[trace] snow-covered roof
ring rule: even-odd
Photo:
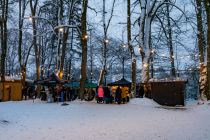
[[[20,80],[22,79],[18,76],[5,76],[5,80],[7,81]],[[26,81],[31,82],[33,82],[33,80],[27,79],[26,80]],[[1,81],[1,77],[0,79]]]

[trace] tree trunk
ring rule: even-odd
[[[131,69],[132,67],[131,74],[132,83],[131,86],[131,97],[136,97],[136,61],[134,52],[133,48],[131,44],[131,0],[127,0],[127,37],[128,47],[130,51],[131,55],[131,59],[132,57],[131,62],[132,60]]]
[[[202,13],[202,7],[201,9],[202,5],[201,0],[196,0],[196,9],[197,25],[197,35],[198,47],[199,53],[200,69],[200,79],[202,79],[202,76],[205,76],[205,73],[203,73],[204,65],[204,48],[205,46],[203,45],[204,37],[203,30]],[[200,100],[204,100],[204,98],[206,94],[206,88],[203,88],[202,84],[202,80],[199,80],[199,87],[200,91],[199,98]]]
[[[21,67],[21,78],[22,88],[24,89],[25,88],[26,74],[26,67],[27,66],[23,65]]]
[[[65,52],[66,50],[68,37],[69,33],[69,29],[67,29],[67,31],[63,33],[63,39],[62,44],[61,57],[59,71],[59,78],[62,79],[63,77],[64,62],[65,58]]]
[[[98,85],[102,85],[104,74],[105,72],[103,68],[100,73],[98,84]]]
[[[22,50],[22,27],[23,23],[22,16],[22,0],[19,0],[19,33],[18,48],[18,55],[20,67],[21,69],[22,63],[22,54],[21,56]]]
[[[166,15],[167,19],[168,33],[167,43],[169,48],[170,53],[170,57],[171,69],[171,76],[176,77],[176,74],[174,60],[174,53],[173,48],[172,35],[172,31],[170,19],[170,15],[169,11],[170,13],[169,8],[169,4],[167,4],[166,10],[167,8]]]
[[[24,3],[22,4],[22,0],[19,0],[19,33],[18,48],[18,58],[20,67],[21,75],[22,75],[21,78],[22,87],[24,90],[25,86],[25,81],[23,77],[25,77],[25,72],[24,74],[25,70],[22,68],[25,66],[22,66],[22,36],[23,32],[22,29],[23,23],[22,14],[22,10],[23,12],[25,11],[23,6],[22,8],[22,5],[24,6]]]
[[[84,98],[85,83],[86,79],[87,75],[86,77],[86,71],[87,67],[86,69],[87,61],[87,38],[85,37],[87,34],[87,24],[86,26],[87,22],[87,14],[88,0],[83,0],[82,10],[81,25],[81,30],[82,34],[81,38],[82,52],[81,70],[81,74],[80,87],[80,99],[83,100]]]
[[[145,23],[144,42],[143,46],[144,50],[144,54],[142,56],[142,72],[141,70],[142,78],[142,83],[147,83],[149,80],[149,67],[151,56],[151,51],[149,46],[150,46],[149,44],[150,40],[151,24],[151,17],[149,16],[148,15],[145,19]]]
[[[1,56],[1,66],[0,70],[1,76],[0,74],[1,80],[2,83],[3,81],[3,88],[2,97],[4,97],[4,89],[5,73],[5,64],[6,60],[7,48],[7,26],[8,10],[8,0],[3,0],[2,3],[2,11],[0,17],[0,24],[1,34],[0,32],[1,38],[1,51],[2,49]]]
[[[33,34],[33,42],[35,54],[36,68],[36,79],[39,80],[40,80],[40,72],[41,74],[40,65],[40,53],[39,48],[37,44],[37,30],[35,18],[32,18],[32,22]],[[38,2],[38,0],[35,1],[33,6],[33,2],[34,1],[30,0],[30,5],[32,17],[35,17],[36,15],[36,10]]]
[[[40,80],[41,71],[40,66],[40,50],[37,44],[37,28],[35,18],[32,18],[32,25],[33,33],[32,31],[33,35],[33,45],[35,53],[35,57],[36,69],[36,80]],[[30,8],[32,17],[35,17],[36,15],[36,10],[38,2],[38,0],[32,1],[33,0],[28,1],[30,2]],[[41,87],[39,86],[37,86],[36,93],[37,91],[37,96],[41,95],[40,94],[40,91]],[[34,2],[34,6],[33,4]]]
[[[132,80],[131,91],[131,95],[132,97],[136,97],[136,59],[134,58],[132,58]]]
[[[101,71],[99,79],[99,83],[97,84],[101,85],[103,81],[104,78],[104,85],[106,85],[106,80],[107,70],[106,66],[107,60],[106,56],[107,58],[107,47],[108,43],[107,34],[110,23],[112,19],[114,10],[115,2],[117,0],[113,0],[111,11],[111,14],[108,20],[107,25],[106,24],[106,11],[105,0],[103,0],[103,10],[102,15],[104,35],[103,45],[104,49],[103,47],[103,67]]]
[[[72,70],[72,53],[71,56],[69,58],[69,65],[68,78],[69,82],[71,80]],[[75,30],[71,29],[71,45],[70,50],[74,49],[73,48],[74,38],[74,31]]]
[[[209,4],[210,6],[210,0],[206,0],[205,3],[207,18],[207,24],[208,28],[207,35],[207,99],[210,100],[210,9]]]
[[[103,11],[102,15],[103,21],[104,38],[103,42],[102,40],[103,44],[103,67],[100,73],[98,84],[98,85],[102,85],[102,84],[104,80],[104,84],[106,84],[106,76],[105,78],[106,70],[106,58],[107,44],[106,42],[107,38],[107,34],[106,30],[107,32],[106,25],[106,20],[105,22],[106,17],[106,15],[105,17],[106,11],[105,0],[103,0]]]

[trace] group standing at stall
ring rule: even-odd
[[[110,86],[104,86],[103,88],[102,84],[94,89],[85,89],[85,94],[90,92],[88,91],[91,90],[94,94],[96,98],[97,103],[101,103],[112,104],[112,103],[123,104],[128,103],[130,98],[130,91],[129,87],[125,86],[115,86],[115,88],[114,88]],[[44,101],[51,102],[57,102],[72,101],[76,99],[78,95],[78,89],[74,88],[67,87],[61,86],[51,87],[43,86],[41,90],[39,98]],[[141,84],[140,84],[139,88],[137,91],[137,97],[143,98],[143,96],[150,96],[145,88],[145,86]],[[89,101],[93,100],[93,98],[90,100],[86,100]]]
[[[128,102],[129,102],[129,96],[130,96],[128,87],[122,86],[117,86],[117,88],[113,90],[111,87],[106,87],[108,86],[102,87],[102,85],[101,85],[96,89],[97,93],[97,103],[107,103],[105,104],[113,103],[122,104],[120,103],[124,104]]]
[[[61,86],[57,86],[55,87],[42,87],[40,94],[40,99],[48,102],[59,102],[70,101],[75,100],[77,95],[76,94],[77,90],[72,88],[66,87],[68,88]]]

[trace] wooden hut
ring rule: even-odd
[[[4,82],[0,82],[0,100],[3,101],[18,101],[22,100],[22,85],[21,80],[7,80]],[[4,93],[3,91],[4,89]]]

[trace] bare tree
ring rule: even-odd
[[[167,3],[166,6],[166,13],[167,21],[168,35],[168,39],[167,37],[168,41],[167,42],[170,53],[170,57],[171,69],[171,75],[174,77],[176,77],[176,74],[174,60],[174,55],[173,44],[172,39],[173,41],[172,34],[172,29],[171,25],[170,16],[169,5],[170,7],[169,3]],[[168,0],[165,1],[168,2],[170,1]]]
[[[0,3],[1,4],[0,11],[0,34],[1,38],[0,36],[1,46],[1,63],[0,67],[1,65],[0,71],[1,73],[0,78],[1,76],[1,80],[3,83],[5,80],[5,65],[7,50],[7,29],[8,13],[8,8],[9,0],[1,0]],[[3,93],[2,97],[4,94],[4,82],[3,84]]]
[[[158,1],[156,0],[142,0],[140,1],[141,7],[141,14],[139,20],[139,28],[140,26],[139,35],[139,50],[141,55],[142,61],[142,69],[141,73],[142,77],[142,81],[143,83],[147,83],[149,79],[149,71],[151,56],[152,56],[154,52],[153,49],[150,44],[151,36],[151,24],[158,10],[164,5],[169,5],[167,4],[174,6],[180,10],[183,11],[171,2],[167,0]],[[173,55],[171,52],[171,57],[173,57]],[[171,39],[172,41],[172,38]]]
[[[210,4],[210,0],[205,0],[205,4],[207,19],[207,29],[208,27],[207,34],[207,87],[208,85],[207,90],[207,99],[210,100],[210,6],[209,8]]]
[[[205,70],[204,63],[204,57],[205,43],[204,30],[203,26],[202,9],[202,1],[200,0],[195,0],[195,5],[194,3],[195,7],[197,23],[197,35],[198,49],[199,53],[200,69],[200,78],[199,82],[200,94],[199,98],[202,100],[204,100],[204,96],[205,96],[207,91],[206,90],[206,86],[202,86],[203,82],[203,80],[201,80],[203,76],[202,75],[206,73],[203,73],[204,68]]]
[[[82,7],[81,25],[81,30],[82,34],[81,37],[82,53],[81,69],[81,73],[80,88],[80,99],[82,100],[84,99],[84,95],[85,83],[87,75],[86,74],[87,70],[86,65],[87,67],[87,14],[88,0],[83,0]]]
[[[66,55],[65,51],[67,47],[67,42],[69,34],[69,28],[67,28],[67,29],[63,31],[63,37],[62,41],[61,54],[60,60],[59,73],[59,78],[61,78],[62,80],[63,74],[64,63],[65,55]],[[67,14],[68,12],[67,18],[68,16],[67,24],[70,25],[74,24],[76,23],[72,22],[75,17],[77,16],[75,12],[78,9],[76,9],[78,6],[78,2],[80,1],[76,0],[72,0],[68,2],[68,10]]]
[[[107,23],[106,22],[106,0],[103,0],[103,24],[104,38],[102,42],[103,42],[103,67],[100,73],[100,77],[99,78],[98,84],[101,85],[104,78],[104,83],[106,86],[106,78],[107,70],[106,72],[107,58],[107,46],[109,42],[108,37],[108,31],[110,24],[111,21],[113,16],[114,11],[115,3],[116,0],[113,0],[111,11],[111,13]]]
[[[131,44],[131,39],[132,41],[131,34],[131,0],[127,0],[127,37],[128,47],[130,51],[132,63],[131,66],[132,67],[131,76],[132,81],[131,88],[131,96],[134,96],[135,98],[136,94],[136,58],[133,47]]]
[[[21,75],[22,75],[21,78],[23,88],[25,88],[26,72],[26,68],[27,60],[23,60],[22,53],[22,46],[23,38],[22,40],[23,36],[23,24],[25,13],[26,8],[27,4],[26,0],[19,0],[19,31],[18,35],[19,33],[18,46],[18,58],[20,67]],[[26,58],[28,58],[27,56]]]
[[[33,45],[35,53],[36,69],[36,79],[39,80],[40,78],[41,69],[40,68],[40,50],[37,44],[37,28],[36,19],[34,18],[30,19],[32,20],[33,36]],[[32,1],[34,0],[30,0],[29,2],[30,4],[30,8],[32,17],[35,17],[37,13],[37,10],[38,0]]]

